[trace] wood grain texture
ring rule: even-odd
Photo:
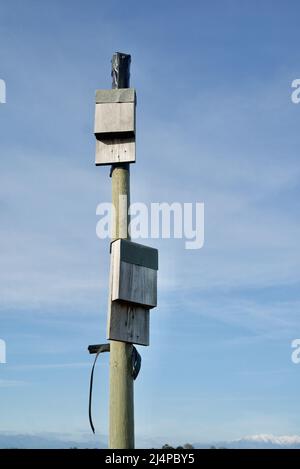
[[[104,103],[102,104],[96,104],[95,111],[95,121],[94,132],[97,137],[100,138],[100,135],[106,134],[127,132],[125,133],[132,133],[133,137],[135,133],[135,103]]]
[[[122,261],[120,262],[115,262],[113,266],[112,291],[112,301],[119,300],[137,304],[151,309],[157,305],[157,271],[139,265],[131,264]]]
[[[123,139],[119,138],[111,138],[113,139],[96,140],[96,146],[95,165],[108,165],[116,163],[135,163],[136,159],[136,147],[134,138],[127,138]]]
[[[107,338],[110,340],[115,340],[142,345],[149,346],[149,322],[150,318],[149,311],[149,307],[145,307],[139,304],[128,303],[120,300],[114,301],[115,294],[119,295],[119,286],[124,283],[125,290],[128,291],[128,283],[120,281],[121,277],[127,274],[127,269],[133,267],[141,267],[131,264],[120,262],[120,249],[112,249],[111,255],[108,309]],[[130,289],[132,295],[137,294],[134,289]],[[125,268],[122,272],[122,264],[127,264]]]
[[[150,309],[157,306],[157,270],[133,263],[123,261],[121,257],[122,249],[122,240],[113,241],[111,248],[111,274],[110,278],[111,300],[114,301],[119,300],[135,304]],[[137,245],[133,242],[133,246]]]
[[[134,448],[134,389],[132,373],[132,359],[133,347],[131,343],[112,340],[110,344],[110,387],[109,410],[109,449],[129,449]],[[113,229],[114,237],[128,237],[128,208],[130,201],[130,177],[129,168],[123,167],[116,167],[112,173],[112,199],[115,210],[115,215],[113,218]],[[110,322],[111,299],[109,295],[108,322],[108,331]],[[120,203],[120,198],[124,197],[128,203]]]
[[[118,89],[100,89],[96,90],[96,93],[95,97],[96,103],[109,103],[132,102],[136,102],[136,93],[134,88],[120,88]]]
[[[109,449],[130,449],[134,448],[134,383],[132,375],[132,361],[133,345],[125,342],[110,341],[110,382],[109,423]]]
[[[124,341],[129,343],[147,346],[149,345],[149,309],[146,309],[137,305],[132,305],[118,301],[113,301],[110,306],[109,325],[108,335],[110,340]]]

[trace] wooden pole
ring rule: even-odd
[[[132,372],[132,359],[133,345],[124,342],[110,341],[110,380],[109,403],[109,449],[130,449],[134,448],[134,390]],[[128,225],[129,221],[128,210],[130,202],[130,177],[129,164],[122,164],[112,165],[112,201],[114,206],[113,231],[113,239],[121,238],[128,239]],[[130,55],[118,53],[113,55],[112,64],[112,68],[113,88],[121,88],[129,87],[129,77]]]

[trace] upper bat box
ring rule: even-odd
[[[125,88],[123,89],[101,90],[96,90],[96,99],[95,122],[94,132],[96,137],[96,165],[104,165],[118,163],[131,163],[135,162],[135,117],[136,95],[134,88]]]

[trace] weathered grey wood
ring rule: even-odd
[[[136,101],[136,93],[134,88],[123,88],[119,89],[102,89],[96,90],[96,95],[95,99],[96,103],[120,103],[131,102],[135,103]]]
[[[126,102],[118,103],[114,102],[112,103],[104,103],[96,104],[95,113],[95,121],[94,132],[98,139],[103,138],[103,135],[108,134],[110,135],[116,133],[118,134],[123,133],[129,134],[134,137],[135,133],[135,102]]]
[[[139,305],[129,304],[124,302],[112,300],[114,287],[113,284],[119,285],[120,268],[115,268],[115,266],[120,266],[120,249],[112,249],[111,256],[109,291],[108,308],[107,337],[110,340],[126,342],[133,344],[148,346],[149,344],[149,310]],[[123,224],[125,219],[123,218]]]
[[[137,305],[131,305],[127,303],[123,303],[118,301],[113,301],[110,306],[110,315],[108,335],[110,340],[116,340],[145,346],[149,346],[149,309],[146,309]]]
[[[120,268],[120,281],[117,296],[118,294],[120,300],[122,300],[138,304],[145,307],[154,308],[157,304],[157,272],[158,271],[134,264],[125,263],[121,261]]]
[[[136,159],[135,144],[135,138],[127,138],[125,139],[114,139],[96,140],[96,150],[95,165],[103,165],[119,163],[134,163]]]
[[[135,90],[116,90],[98,90],[98,98],[96,100],[105,102],[96,103],[94,131],[96,138],[96,150],[95,165],[105,165],[119,163],[135,163]],[[113,102],[108,101],[113,99]]]
[[[127,263],[122,261],[120,262],[115,262],[112,267],[113,271],[112,280],[112,301],[119,300],[137,304],[138,305],[148,308],[154,308],[157,304],[157,271],[146,267]]]
[[[158,265],[157,254],[157,250],[152,248],[128,241],[118,239],[111,244],[111,273],[110,277],[111,285],[111,300],[114,301],[118,300],[136,304],[145,308],[150,309],[157,305],[157,271]],[[149,269],[148,265],[154,267]]]

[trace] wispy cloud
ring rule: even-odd
[[[36,364],[32,363],[30,364],[16,365],[12,365],[10,366],[10,370],[44,370],[46,371],[50,369],[54,369],[81,368],[90,368],[90,364],[86,362],[74,362],[72,363],[50,363]]]
[[[0,379],[0,388],[4,388],[19,387],[27,386],[28,384],[29,383],[24,381],[18,380],[12,380],[4,379]]]

